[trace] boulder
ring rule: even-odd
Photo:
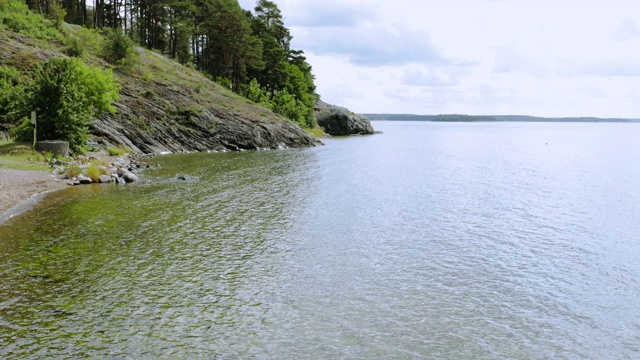
[[[111,176],[107,175],[100,175],[99,180],[100,183],[109,183],[113,181]]]
[[[83,175],[79,175],[78,178],[78,182],[81,184],[91,184],[93,182],[91,178],[88,177]]]
[[[374,130],[369,120],[364,116],[350,112],[348,109],[328,104],[321,101],[317,101],[315,109],[315,117],[318,125],[324,129],[325,133],[332,135],[357,135],[374,134]]]
[[[128,172],[122,176],[122,177],[126,183],[130,183],[138,181],[138,177],[134,173]]]

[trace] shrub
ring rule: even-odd
[[[115,29],[104,29],[105,40],[102,51],[102,56],[110,63],[129,68],[135,64],[137,58],[133,41],[119,28]]]
[[[5,66],[0,66],[0,123],[9,123],[14,124],[25,115],[27,110],[28,96],[27,87],[24,82],[22,74],[16,68]]]
[[[33,96],[33,106],[38,115],[38,140],[55,139],[69,142],[72,153],[83,153],[88,139],[88,127],[90,118],[105,110],[115,112],[111,102],[117,99],[118,87],[109,71],[103,72],[96,68],[87,68],[78,59],[52,58],[37,70]]]
[[[50,40],[62,40],[63,36],[57,28],[50,26],[42,15],[32,13],[24,1],[16,0],[0,1],[0,29],[6,29],[41,39]]]
[[[28,118],[23,118],[18,126],[14,127],[9,131],[10,135],[15,141],[22,142],[28,142],[32,143],[34,134],[34,127]]]
[[[99,48],[102,44],[103,39],[99,33],[96,29],[91,29],[83,27],[82,28],[76,29],[73,32],[80,40],[83,46],[86,47],[95,49]]]
[[[63,50],[63,52],[67,55],[71,57],[75,57],[80,58],[83,56],[84,52],[84,47],[82,43],[79,39],[72,37],[71,37],[65,42],[66,46]]]
[[[51,1],[49,4],[49,17],[54,21],[55,27],[59,30],[61,30],[64,23],[64,19],[66,15],[66,11],[63,6],[59,2],[55,1]]]

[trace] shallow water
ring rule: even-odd
[[[456,123],[374,122],[383,135],[327,140],[324,147],[299,150],[157,156],[143,177],[152,181],[119,187],[98,185],[74,188],[51,194],[37,207],[0,227],[0,358],[102,357],[149,358],[411,358],[632,359],[640,357],[640,255],[640,124]]]

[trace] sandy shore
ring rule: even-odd
[[[65,182],[56,178],[52,175],[46,172],[37,171],[6,169],[0,169],[0,224],[8,219],[13,215],[20,212],[21,203],[37,194],[62,188],[66,186]]]

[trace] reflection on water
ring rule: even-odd
[[[0,356],[6,358],[122,357],[249,358],[537,358],[638,358],[640,352],[640,245],[636,240],[640,230],[640,171],[638,167],[637,126],[625,124],[469,124],[377,123],[385,135],[328,140],[325,147],[303,150],[160,156],[151,162],[161,164],[143,175],[151,181],[123,187],[103,186],[78,187],[49,195],[42,204],[0,228]]]

